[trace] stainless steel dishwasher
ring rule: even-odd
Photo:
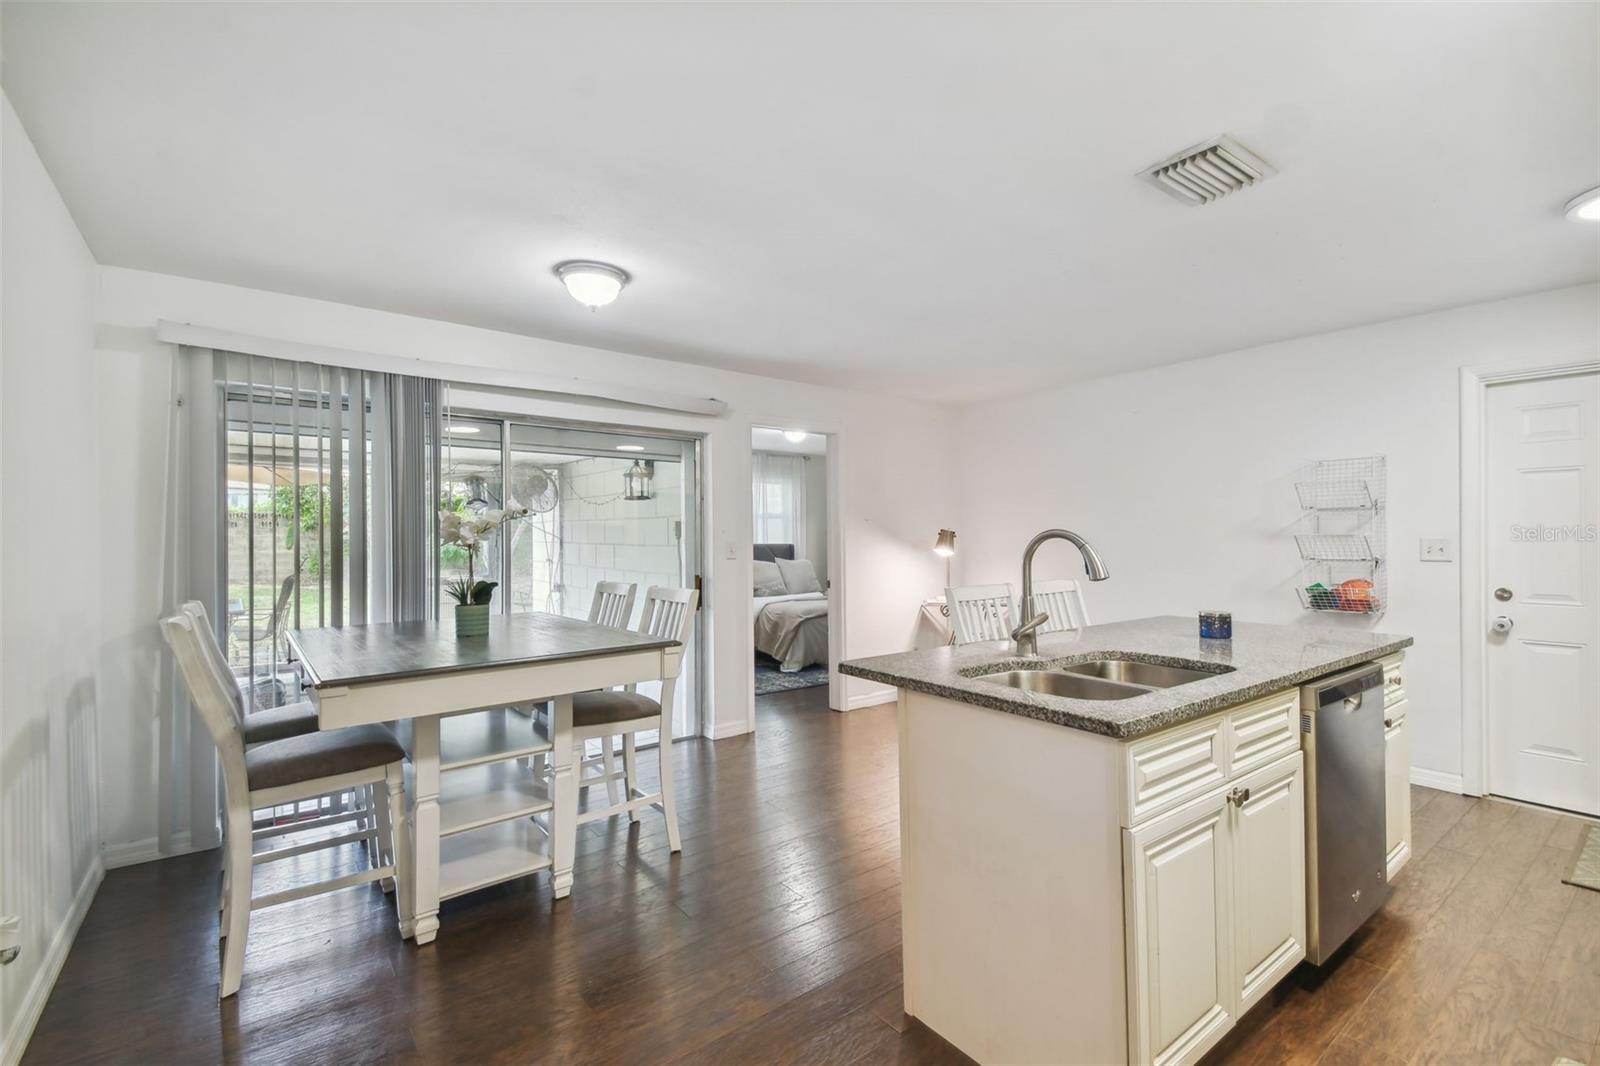
[[[1301,688],[1301,728],[1306,776],[1307,816],[1307,950],[1309,961],[1321,966],[1389,897],[1386,869],[1386,815],[1383,674],[1380,664],[1371,663],[1320,679]]]

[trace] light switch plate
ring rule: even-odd
[[[1453,554],[1451,542],[1444,538],[1421,538],[1419,542],[1419,552],[1420,560],[1426,562],[1446,562],[1453,561]]]

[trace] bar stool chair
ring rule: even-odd
[[[681,851],[674,799],[671,748],[676,676],[662,679],[660,702],[638,693],[634,684],[621,689],[584,692],[573,695],[573,742],[580,752],[587,739],[600,738],[609,752],[613,736],[623,736],[623,779],[626,799],[617,803],[614,792],[608,792],[609,806],[577,815],[579,825],[625,812],[636,822],[639,810],[647,806],[661,810],[665,818],[671,852]],[[642,634],[686,643],[700,595],[694,588],[651,587],[646,594],[637,631]],[[647,794],[637,787],[636,734],[651,730],[658,730],[659,792]]]
[[[1011,631],[1015,624],[1016,605],[1011,586],[1007,584],[947,587],[945,596],[955,643],[959,645],[977,642],[1009,639]]]
[[[596,584],[587,621],[591,623],[624,630],[628,629],[638,588],[636,583],[603,581]],[[587,757],[583,745],[578,748],[579,760],[575,768],[579,790],[602,784],[606,785],[609,802],[614,805],[618,802],[618,783],[624,778],[617,768],[610,737],[602,738],[603,747],[599,755]],[[529,757],[529,765],[538,774],[548,773],[548,760],[544,754]],[[549,710],[549,703],[540,703],[536,714],[543,715]]]
[[[410,856],[402,789],[405,752],[387,727],[366,725],[266,742],[246,748],[240,716],[235,713],[238,688],[230,673],[221,677],[209,661],[190,614],[182,611],[159,622],[198,711],[217,747],[223,774],[227,829],[224,862],[226,890],[221,930],[224,941],[219,983],[219,1000],[236,994],[240,987],[250,911],[260,908],[388,878],[396,883],[396,902],[402,936],[410,926]],[[376,808],[377,834],[387,841],[391,863],[333,879],[252,897],[253,866],[368,838],[369,832],[358,832],[255,854],[251,829],[252,810],[378,784],[384,787],[389,802]]]
[[[315,706],[308,700],[297,701],[273,708],[257,710],[247,709],[248,691],[235,679],[241,698],[232,705],[241,722],[244,743],[249,745],[317,733],[319,724]],[[282,826],[270,826],[253,829],[252,836],[257,840],[355,821],[360,829],[373,832],[369,842],[369,864],[376,866],[388,861],[377,831],[375,809],[381,800],[374,786],[351,791],[352,809]],[[193,629],[209,666],[221,677],[234,678],[202,602],[191,599],[179,608],[190,617]],[[382,883],[386,892],[394,890],[392,879]]]
[[[1077,630],[1090,624],[1079,581],[1071,579],[1057,579],[1035,582],[1033,588],[1034,609],[1047,614],[1047,620],[1036,632],[1043,633]]]

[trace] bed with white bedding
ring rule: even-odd
[[[805,560],[793,560],[793,545],[759,545],[755,546],[754,619],[754,641],[756,650],[779,661],[781,672],[793,673],[813,664],[826,664],[828,660],[828,621],[829,603],[811,564]]]

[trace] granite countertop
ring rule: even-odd
[[[1196,618],[1167,616],[1106,624],[1040,636],[1038,658],[1017,657],[1009,641],[980,643],[852,660],[839,664],[844,674],[1117,738],[1134,738],[1400,651],[1413,643],[1413,638],[1354,630],[1234,622],[1232,640],[1201,640]],[[1231,670],[1182,685],[1115,700],[1085,700],[1032,692],[980,679],[973,675],[1016,669],[1050,669],[1103,658],[1122,658],[1167,665],[1210,664]]]

